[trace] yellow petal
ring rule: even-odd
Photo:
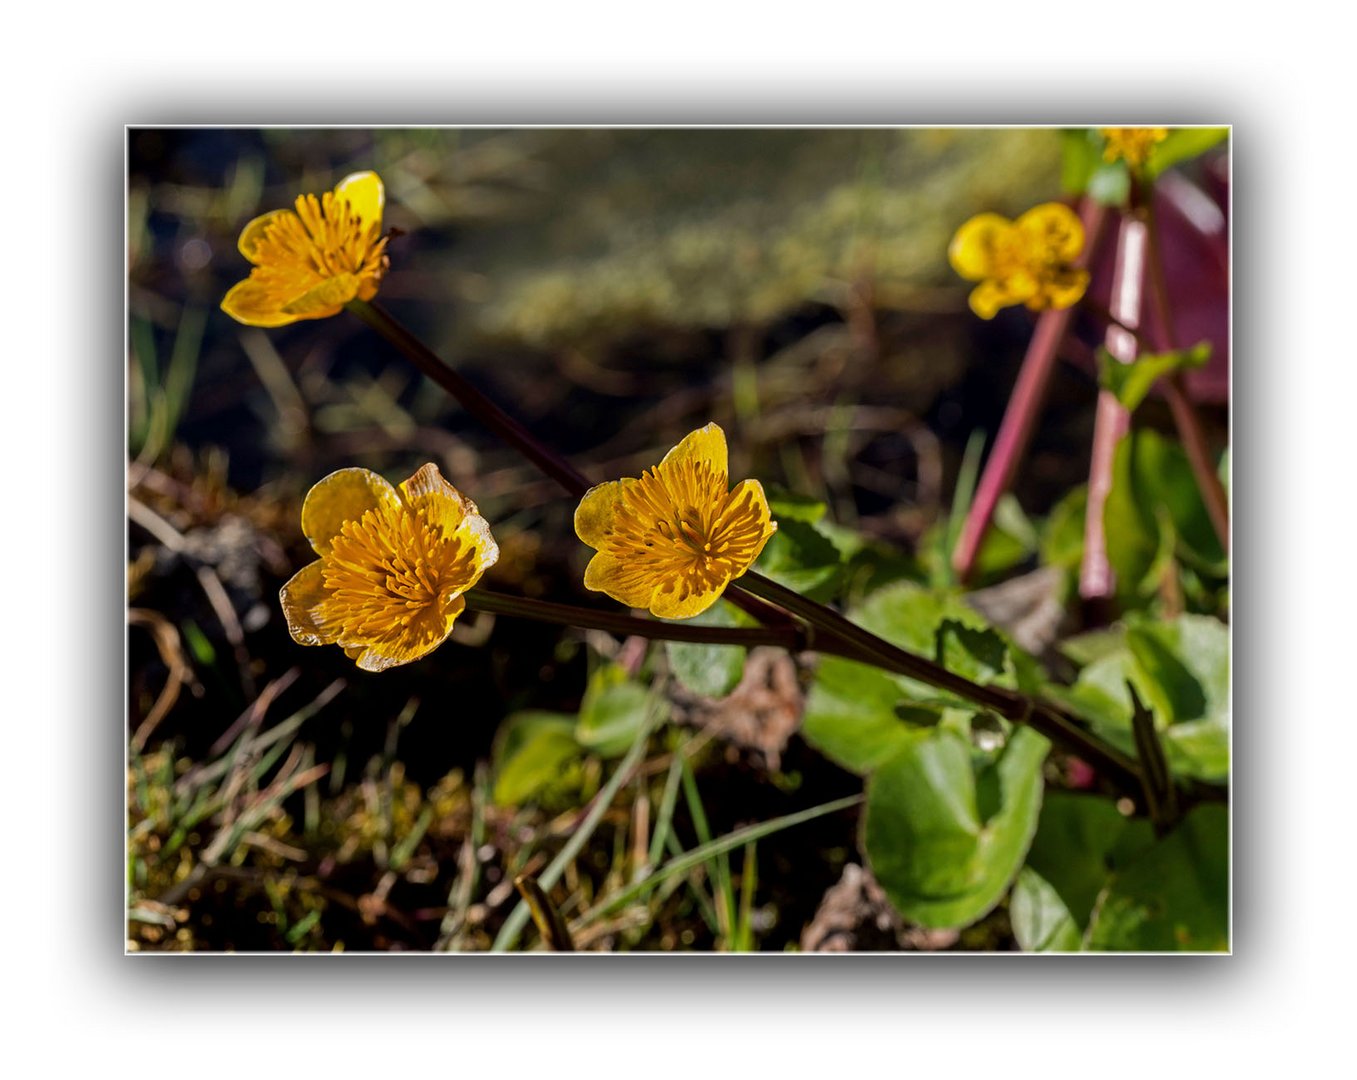
[[[584,578],[585,587],[593,591],[602,592],[628,607],[639,608],[649,608],[655,587],[655,576],[653,572],[639,567],[633,562],[625,562],[605,553],[600,552],[593,557],[587,567]]]
[[[656,589],[650,602],[649,609],[656,617],[670,619],[685,619],[694,617],[711,607],[721,596],[724,591],[724,586],[703,591],[685,594],[680,586],[672,582],[668,582]]]
[[[298,316],[282,311],[269,291],[250,278],[238,283],[229,290],[221,304],[221,309],[243,324],[259,327],[276,327],[290,324],[297,321]]]
[[[324,280],[301,296],[285,304],[282,310],[295,319],[309,319],[326,317],[339,313],[343,306],[358,295],[360,281],[359,277],[351,273],[343,273]]]
[[[707,462],[715,473],[728,477],[728,453],[726,440],[723,430],[716,424],[712,422],[686,436],[678,445],[669,451],[661,462],[661,466],[681,463],[685,461]]]
[[[612,527],[616,512],[622,501],[622,493],[626,485],[636,481],[622,480],[602,483],[589,489],[583,497],[575,512],[574,525],[578,537],[585,543],[597,549],[602,545],[606,532]]]
[[[365,512],[383,503],[399,502],[399,497],[391,484],[378,474],[362,468],[347,468],[331,473],[311,488],[304,502],[302,510],[302,531],[317,552],[322,555],[328,554],[332,538],[338,534],[345,522],[359,520]]]
[[[1045,307],[1057,309],[1064,309],[1072,306],[1082,298],[1087,288],[1090,278],[1089,272],[1082,270],[1067,270],[1046,283],[1042,293]]]
[[[365,671],[378,672],[419,660],[439,647],[451,633],[456,619],[465,610],[465,600],[459,597],[451,598],[441,612],[433,608],[418,617],[396,638],[366,643],[359,652],[356,647],[346,647],[346,654],[355,659],[358,667]]]
[[[1068,207],[1059,203],[1046,203],[1033,208],[1019,217],[1015,224],[1027,244],[1036,248],[1034,254],[1069,262],[1077,258],[1083,249],[1085,237],[1083,226],[1079,216]]]
[[[259,216],[250,221],[242,230],[238,242],[238,247],[241,253],[252,263],[257,263],[256,254],[257,246],[268,226],[280,217],[291,214],[291,210],[275,210]]]
[[[747,562],[732,575],[732,579],[741,576],[757,559],[768,541],[777,530],[777,523],[771,519],[771,511],[762,484],[757,479],[746,479],[738,484],[731,490],[730,505],[737,505],[748,496],[748,501],[754,512],[754,523],[762,527],[762,537],[750,551]]]
[[[355,214],[366,224],[380,226],[384,208],[384,186],[378,175],[370,170],[351,174],[339,182],[334,189],[335,196],[346,200]]]
[[[409,478],[400,484],[400,490],[405,502],[413,508],[421,509],[441,525],[448,534],[453,533],[466,515],[479,513],[475,504],[465,497],[443,477],[437,465],[431,462],[424,465]]]
[[[972,311],[981,318],[987,320],[992,319],[1002,307],[1022,302],[1018,299],[1013,297],[995,281],[984,281],[971,292],[968,299]]]
[[[994,275],[996,270],[995,249],[1013,224],[1007,219],[994,213],[982,213],[971,218],[958,229],[949,247],[948,256],[953,269],[966,280],[979,281]]]
[[[309,564],[293,576],[280,590],[280,602],[292,638],[300,644],[309,645],[333,644],[336,639],[333,633],[328,631],[317,621],[316,610],[326,595],[323,585],[323,562],[318,560]]]
[[[499,550],[486,520],[480,515],[475,503],[461,493],[443,477],[436,464],[429,462],[399,486],[407,505],[440,527],[445,536],[458,536],[475,551],[474,575],[464,588],[470,588],[498,558]]]

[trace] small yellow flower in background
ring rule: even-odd
[[[1167,128],[1101,128],[1100,131],[1106,141],[1103,156],[1108,163],[1123,159],[1131,169],[1139,169],[1146,163],[1154,147],[1168,137]]]
[[[968,297],[972,310],[983,319],[991,319],[1003,307],[1022,303],[1032,310],[1069,308],[1083,296],[1089,282],[1089,273],[1072,265],[1084,247],[1084,230],[1079,216],[1063,204],[1050,203],[1037,206],[1013,221],[992,213],[983,213],[968,220],[957,231],[948,250],[951,266],[966,280],[981,282]]]
[[[730,582],[747,571],[777,528],[760,482],[748,479],[729,489],[727,441],[721,427],[711,423],[685,437],[655,468],[646,470],[640,478],[627,478],[595,486],[586,493],[575,513],[575,530],[582,541],[597,550],[586,570],[584,583],[590,590],[603,592],[631,608],[645,608],[660,618],[687,618],[700,614],[717,600]]]
[[[297,197],[295,210],[275,210],[249,221],[239,237],[239,250],[255,266],[248,278],[234,286],[222,301],[222,309],[243,324],[273,328],[300,320],[322,318],[337,314],[352,299],[372,300],[389,263],[385,250],[387,239],[381,235],[385,188],[376,173],[368,171],[351,174],[323,196],[308,194]]]
[[[475,505],[450,485],[430,462],[396,488],[374,472],[352,467],[331,474],[311,488],[302,508],[302,529],[320,558],[297,573],[281,590],[280,599],[292,638],[303,645],[337,644],[364,670],[377,671],[421,659],[449,636],[456,618],[466,607],[462,596],[498,558],[498,547]]]

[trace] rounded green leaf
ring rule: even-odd
[[[1020,871],[1010,897],[1010,917],[1015,937],[1023,950],[1030,952],[1067,952],[1080,950],[1082,939],[1081,933],[1057,891],[1028,865]]]
[[[1088,948],[1112,951],[1221,951],[1229,949],[1229,867],[1228,812],[1225,806],[1214,804],[1195,807],[1174,830],[1111,877],[1089,929]]]
[[[926,927],[947,928],[966,926],[993,909],[1022,865],[1037,826],[1043,787],[1041,767],[1051,744],[1029,728],[1016,729],[998,760],[976,771],[969,743],[950,730],[943,728],[911,741],[876,770],[868,784],[863,843],[874,874],[892,902],[904,916]]]

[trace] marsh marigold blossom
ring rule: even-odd
[[[244,227],[238,242],[240,252],[255,266],[247,279],[233,286],[222,302],[222,309],[239,321],[251,326],[272,327],[335,315],[352,299],[371,300],[387,268],[386,239],[380,235],[385,195],[382,182],[375,172],[357,172],[343,179],[331,193],[299,195],[294,210],[275,210],[254,219]]]
[[[1103,155],[1105,160],[1109,162],[1124,160],[1131,169],[1139,169],[1145,164],[1156,145],[1167,138],[1169,131],[1165,128],[1103,128],[1099,130],[1106,140]]]
[[[450,635],[455,619],[466,607],[462,596],[498,558],[498,548],[476,506],[450,485],[430,462],[396,488],[380,476],[363,468],[348,468],[332,473],[310,489],[302,508],[302,529],[320,558],[297,573],[281,590],[280,599],[293,639],[304,645],[338,644],[363,670],[378,671],[419,659],[438,647]]]
[[[983,319],[991,319],[1003,307],[1022,304],[1032,310],[1069,308],[1083,296],[1089,281],[1088,272],[1073,265],[1084,247],[1085,235],[1079,216],[1063,204],[1050,203],[1037,206],[1013,221],[993,213],[983,213],[968,220],[957,231],[948,250],[950,263],[962,278],[980,283],[969,295],[970,308]]]
[[[727,444],[722,428],[713,423],[689,434],[654,468],[645,470],[640,478],[627,478],[595,486],[586,493],[575,513],[575,529],[580,539],[597,551],[586,568],[584,583],[590,590],[603,592],[620,602],[664,618],[689,618],[711,607],[732,580],[746,573],[776,529],[762,486],[757,480],[745,480],[729,488]]]

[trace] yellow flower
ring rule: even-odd
[[[590,590],[603,592],[629,607],[646,608],[659,618],[692,618],[711,606],[732,580],[746,573],[776,529],[762,486],[757,480],[746,480],[729,489],[727,444],[721,427],[711,423],[685,437],[655,468],[645,470],[640,478],[627,478],[595,486],[586,493],[575,513],[575,529],[580,539],[597,551],[586,568],[584,583]]]
[[[498,547],[475,505],[444,480],[435,464],[429,463],[396,488],[380,476],[363,468],[347,468],[332,473],[310,489],[302,509],[302,530],[320,557],[297,573],[281,590],[280,600],[293,639],[304,645],[338,644],[363,670],[378,671],[422,658],[445,641],[465,604],[462,596],[498,558]]]
[[[1032,310],[1069,308],[1083,296],[1089,281],[1088,271],[1073,266],[1084,245],[1084,230],[1078,215],[1062,204],[1050,203],[1037,206],[1013,221],[992,213],[983,213],[968,220],[957,231],[947,252],[952,266],[964,279],[981,282],[968,297],[972,310],[983,319],[992,319],[1000,308],[1022,303]]]
[[[239,251],[255,266],[247,279],[233,286],[222,302],[222,309],[239,321],[251,326],[276,327],[300,320],[322,318],[337,314],[350,299],[371,300],[388,266],[385,237],[380,236],[385,188],[375,172],[358,172],[343,179],[332,192],[298,196],[295,210],[275,210],[254,219],[245,226],[238,241]]]
[[[1156,145],[1167,138],[1169,131],[1165,128],[1101,128],[1100,131],[1106,141],[1103,155],[1106,162],[1114,162],[1120,159],[1125,160],[1130,169],[1139,169],[1145,164]]]

